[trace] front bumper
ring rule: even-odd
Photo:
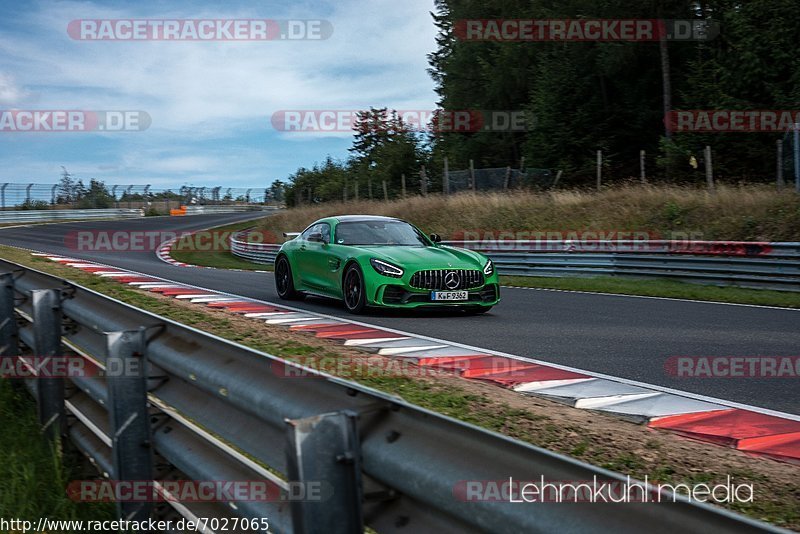
[[[468,290],[469,299],[465,301],[450,301],[444,302],[431,300],[431,291],[418,289],[399,284],[388,284],[380,286],[376,292],[373,304],[386,307],[399,308],[435,307],[439,308],[448,307],[455,307],[478,306],[482,307],[493,306],[499,302],[499,285],[495,283],[488,283],[478,288]]]

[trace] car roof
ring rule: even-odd
[[[338,222],[355,222],[378,221],[399,221],[399,219],[392,217],[369,215],[342,215],[330,217],[330,219],[334,219]]]

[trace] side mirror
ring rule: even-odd
[[[310,234],[307,239],[309,242],[313,242],[324,243],[324,241],[322,233],[316,232]]]
[[[435,243],[439,243],[443,240],[442,239],[438,234],[433,233],[429,236],[431,240],[431,241]]]

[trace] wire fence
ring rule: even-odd
[[[444,192],[451,194],[466,191],[492,191],[525,188],[530,189],[548,189],[554,185],[554,177],[549,169],[514,169],[507,167],[505,168],[492,168],[450,171],[446,173],[446,177],[444,185]]]
[[[119,184],[115,185],[95,184],[85,187],[81,185],[66,187],[62,184],[28,183],[0,183],[0,209],[4,210],[35,209],[88,209],[133,208],[167,210],[184,205],[279,204],[282,200],[280,193],[268,188],[251,188],[212,186],[197,187],[191,186],[182,186],[178,188],[155,188],[149,185],[141,185]]]

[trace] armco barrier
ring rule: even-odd
[[[69,209],[67,210],[32,210],[0,211],[0,223],[17,223],[34,222],[56,220],[74,220],[113,218],[129,218],[144,217],[144,211],[140,209]]]
[[[193,206],[186,206],[185,209],[186,215],[205,214],[232,213],[254,211],[274,211],[281,208],[273,206],[249,205],[195,205]]]
[[[267,481],[281,498],[229,503],[169,502],[183,517],[269,519],[271,532],[363,532],[365,525],[379,532],[639,532],[644,524],[650,532],[782,532],[774,527],[717,508],[677,498],[676,502],[625,504],[539,502],[533,505],[492,498],[473,502],[459,497],[459,490],[469,481],[540,480],[626,483],[620,475],[427,411],[397,398],[339,378],[328,376],[138,309],[50,275],[0,259],[0,346],[5,357],[50,356],[72,351],[90,367],[134,369],[122,375],[89,373],[66,378],[38,377],[27,382],[38,403],[40,419],[49,433],[67,436],[112,480],[137,481],[159,479],[218,481]],[[157,512],[151,503],[120,502],[117,513],[127,519],[143,519]],[[323,499],[292,499],[289,490],[316,483],[322,488]],[[308,378],[286,379],[287,368]],[[145,282],[147,277],[130,273],[127,279]]]
[[[274,211],[282,208],[275,206],[247,205],[195,205],[193,206],[182,206],[178,209],[174,209],[170,210],[170,215],[175,216],[212,214],[236,213],[254,211]]]
[[[230,249],[232,254],[256,263],[265,264],[272,264],[279,248],[281,244],[273,244],[253,242],[248,241],[248,229],[240,232],[232,234],[230,240]]]
[[[443,244],[481,251],[494,261],[500,273],[506,275],[555,277],[560,276],[619,276],[675,279],[699,283],[748,287],[792,291],[800,291],[800,243],[712,242],[702,241],[616,241],[611,245],[604,242],[536,241],[450,241]],[[247,231],[231,236],[231,250],[233,254],[257,263],[272,263],[280,245],[247,242]]]

